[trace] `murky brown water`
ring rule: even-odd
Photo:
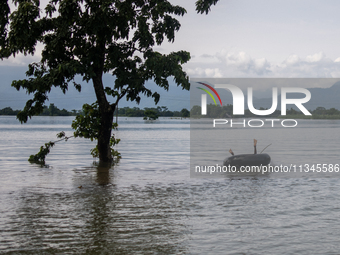
[[[189,179],[189,120],[164,119],[149,125],[136,118],[120,118],[117,136],[122,139],[118,149],[123,157],[120,163],[108,171],[93,166],[89,151],[94,145],[82,139],[70,140],[66,143],[57,144],[47,159],[48,169],[27,163],[29,154],[35,153],[42,143],[54,139],[55,134],[63,130],[70,132],[71,117],[36,117],[29,124],[21,125],[12,117],[0,116],[0,254],[7,254],[337,254],[340,249],[338,238],[340,233],[339,204],[340,182],[338,178],[317,178],[281,179],[268,176],[249,178]]]

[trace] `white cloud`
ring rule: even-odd
[[[287,65],[293,65],[297,64],[301,61],[299,57],[296,55],[290,55],[283,63]]]
[[[16,55],[15,57],[11,56],[10,58],[0,61],[0,66],[28,66],[30,63],[35,62],[39,62],[41,59],[41,53],[44,47],[42,43],[37,43],[36,47],[36,51],[34,55],[25,55],[21,53],[17,54]]]
[[[318,62],[324,59],[325,58],[325,54],[322,52],[318,52],[320,53],[317,53],[313,55],[309,55],[306,57],[306,61],[312,63]]]
[[[261,58],[259,59],[255,59],[254,62],[254,69],[257,74],[262,74],[260,75],[267,73],[271,72],[270,71],[270,64],[265,58]]]
[[[250,76],[254,76],[263,75],[270,72],[270,64],[265,58],[261,58],[255,59],[245,52],[241,51],[238,52],[236,51],[227,52],[226,50],[222,50],[214,55],[203,54],[200,58],[196,58],[195,61],[191,61],[187,64],[188,68],[186,69],[189,75],[197,77],[210,77],[222,77],[231,76],[235,77]]]
[[[209,68],[205,69],[206,78],[207,77],[220,78],[224,77],[223,76],[218,68],[210,69],[212,68]]]
[[[189,76],[196,77],[204,77],[217,78],[221,78],[224,76],[219,68],[200,68],[198,67],[193,69],[190,68],[186,69],[186,71]]]
[[[29,66],[27,65],[33,62],[39,62],[41,58],[41,57],[34,55],[36,56],[26,55],[28,56],[24,56],[24,54],[19,53],[21,54],[18,54],[14,57],[10,57],[9,59],[5,59],[1,61],[0,62],[0,66]]]
[[[232,66],[236,66],[240,68],[245,70],[248,69],[251,64],[251,60],[252,61],[249,55],[244,52],[240,52],[236,53],[233,52],[229,53],[225,56],[225,58],[226,64]]]
[[[308,55],[304,58],[300,58],[299,56],[295,55],[290,56],[280,64],[274,65],[272,69],[273,73],[277,76],[281,75],[283,77],[322,77],[326,78],[333,77],[339,77],[340,65],[335,62],[329,58],[327,58],[324,52],[319,52],[319,53]]]
[[[208,59],[207,57],[198,59],[193,63],[187,63],[187,68],[188,74],[194,77],[216,77],[292,77],[299,77],[303,78],[312,77],[322,77],[326,78],[333,77],[340,77],[340,57],[333,61],[333,60],[327,57],[324,52],[317,53],[308,55],[304,57],[300,57],[295,54],[290,55],[280,63],[269,62],[266,58],[254,58],[245,52],[243,51],[229,51],[222,50],[214,55],[209,55]],[[215,58],[215,62],[210,60]],[[206,58],[210,61],[205,61]]]
[[[269,65],[268,61],[264,58],[254,59],[248,54],[242,51],[240,52],[233,52],[225,53],[224,60],[225,58],[225,65],[230,68],[235,69],[237,69],[234,71],[241,72],[247,74],[251,74],[262,75],[269,72]],[[219,59],[223,60],[223,57]]]

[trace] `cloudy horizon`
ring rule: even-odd
[[[208,15],[195,13],[195,0],[182,1],[176,0],[170,2],[186,7],[187,14],[178,18],[181,24],[181,29],[176,35],[174,44],[166,42],[159,46],[155,46],[155,50],[164,53],[181,50],[185,50],[191,52],[191,60],[183,66],[188,75],[193,78],[204,77],[219,78],[223,77],[248,78],[264,77],[277,78],[340,78],[340,47],[337,46],[340,41],[340,17],[337,12],[340,8],[340,2],[335,0],[320,1],[316,0],[302,0],[298,1],[288,0],[279,0],[275,1],[265,0],[239,0],[219,1],[216,5],[211,7],[211,11]],[[33,61],[39,61],[39,51],[33,56],[24,56],[20,54],[15,58],[11,58],[0,63],[0,72],[4,80],[13,79],[13,75],[17,75],[18,79],[23,78],[25,73],[10,74],[5,67],[24,67]],[[1,84],[2,90],[10,84]],[[41,50],[42,46],[38,44],[37,49]],[[3,93],[1,100],[6,100]]]

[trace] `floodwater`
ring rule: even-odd
[[[20,125],[14,117],[0,116],[0,254],[7,254],[340,254],[340,218],[340,178],[277,178],[270,176],[242,177],[206,179],[190,178],[190,141],[190,130],[189,119],[161,119],[153,123],[145,123],[141,118],[119,118],[119,129],[115,135],[121,139],[118,149],[122,155],[122,160],[108,171],[96,167],[89,153],[94,144],[87,140],[78,138],[56,144],[46,161],[49,167],[40,167],[27,161],[28,156],[37,152],[42,144],[55,139],[55,134],[61,131],[72,134],[70,126],[73,117],[35,117],[26,124]],[[333,122],[324,120],[322,125],[337,128]],[[300,147],[290,146],[292,156]]]

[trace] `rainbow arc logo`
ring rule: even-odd
[[[201,99],[201,113],[202,115],[206,115],[207,109],[207,99],[206,94],[202,94]],[[205,83],[199,82],[198,83],[200,84],[207,87],[208,88],[216,95],[222,107],[222,102],[220,97],[216,90],[211,86]],[[197,88],[206,92],[213,100],[216,106],[217,106],[216,100],[215,99],[212,93],[208,90],[204,88],[198,87]]]
[[[220,97],[216,90],[211,86],[207,84],[201,82],[197,82],[200,84],[205,86],[210,89],[210,90],[214,92],[214,93],[217,97],[218,98],[221,105],[222,107],[222,102]],[[217,105],[216,101],[214,97],[211,93],[211,92],[206,89],[198,87],[197,88],[202,90],[206,92],[206,93],[210,95],[210,96],[213,100],[215,104],[216,105]]]

